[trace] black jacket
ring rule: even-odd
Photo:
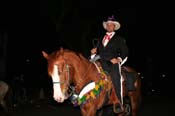
[[[97,54],[99,54],[101,58],[101,60],[105,61],[109,61],[113,58],[115,58],[120,57],[122,60],[128,56],[128,48],[126,44],[125,39],[120,36],[116,34],[109,40],[109,41],[107,45],[104,47],[102,43],[103,36],[102,38],[101,38],[97,47]]]

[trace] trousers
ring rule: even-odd
[[[114,87],[115,91],[116,94],[120,102],[121,102],[121,85],[120,78],[121,80],[120,65],[118,64],[112,64],[111,62],[105,61],[101,61],[102,66],[103,70],[107,72],[111,77],[112,83]]]

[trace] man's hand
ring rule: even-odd
[[[121,62],[121,59],[119,58],[113,58],[109,61],[111,61],[111,63],[116,64]]]
[[[96,54],[97,52],[97,48],[94,48],[91,50],[91,54]]]

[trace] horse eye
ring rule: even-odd
[[[59,74],[60,75],[63,71],[62,72],[62,67],[58,65],[57,66]]]

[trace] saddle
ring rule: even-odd
[[[134,85],[135,80],[136,82],[137,77],[137,73],[135,72],[130,72],[127,70],[127,66],[121,66],[121,71],[122,77],[121,77],[123,80],[124,86],[127,88],[124,88],[128,91],[135,91],[136,89]],[[98,60],[94,62],[98,68],[101,68],[102,66],[99,60]]]
[[[121,66],[121,73],[124,80],[124,81],[127,91],[135,91],[136,89],[134,85],[135,82],[137,78],[137,73],[135,72],[130,72],[128,71],[126,66]]]

